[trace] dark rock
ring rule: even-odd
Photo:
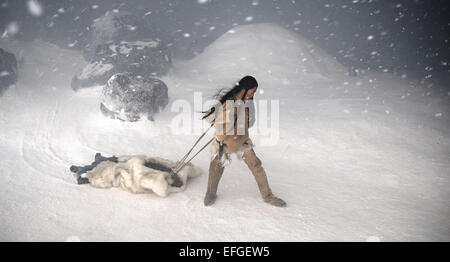
[[[73,77],[71,85],[72,89],[76,90],[87,87],[98,85],[105,85],[107,80],[113,75],[117,73],[129,72],[137,75],[146,76],[160,76],[166,74],[171,66],[171,57],[167,46],[163,45],[161,40],[154,35],[154,28],[150,25],[146,19],[141,19],[125,11],[114,10],[106,12],[104,15],[96,19],[90,27],[90,42],[83,51],[84,59],[90,63],[80,72]],[[142,39],[142,36],[149,37],[153,39]]]
[[[142,30],[146,30],[147,26],[140,24],[141,20],[129,13],[124,11],[107,11],[104,15],[94,20],[94,21],[90,27],[91,35],[91,41],[84,47],[83,54],[87,61],[91,61],[96,52],[98,45],[106,43],[110,41],[117,41],[126,40],[130,41],[138,39],[138,35],[149,35],[143,33]]]
[[[100,108],[103,114],[109,117],[126,121],[136,121],[143,117],[153,120],[153,115],[161,111],[168,103],[168,89],[164,82],[155,78],[138,76],[130,73],[119,73],[112,76],[107,82],[106,86],[103,88],[102,93]]]
[[[17,71],[18,73],[17,61],[15,55],[4,50],[0,48],[0,95],[5,91],[6,91],[8,87],[16,83],[17,79]]]
[[[72,78],[72,89],[76,90],[80,88],[96,85],[104,85],[109,78],[115,73],[130,72],[136,75],[147,76],[161,76],[167,73],[171,66],[171,58],[167,48],[162,45],[160,41],[147,39],[146,40],[129,42],[125,41],[116,42],[110,41],[110,42],[98,45],[95,53],[92,57],[92,61],[79,73]]]
[[[119,72],[131,72],[138,75],[147,75],[160,76],[165,74],[169,71],[171,64],[171,58],[168,51],[159,40],[153,40],[148,39],[140,41],[131,41],[109,42],[98,46],[92,61],[104,61],[113,64]]]

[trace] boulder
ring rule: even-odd
[[[158,79],[150,77],[144,77],[128,73],[119,73],[112,76],[107,82],[102,91],[100,107],[101,111],[104,115],[115,119],[119,119],[125,121],[136,121],[144,117],[152,121],[154,115],[164,109],[168,102],[168,89],[164,82]]]
[[[115,68],[113,64],[100,61],[94,61],[85,66],[82,71],[75,75],[72,79],[71,84],[71,88],[76,91],[81,88],[88,87],[96,85],[102,85],[116,72]]]
[[[8,87],[16,83],[17,79],[17,74],[18,70],[17,61],[15,55],[4,50],[0,48],[0,95],[5,91],[6,91]]]
[[[95,54],[93,58],[94,61],[105,61],[112,64],[117,67],[117,70],[123,72],[131,72],[140,75],[147,75],[160,76],[165,74],[169,71],[171,64],[171,58],[167,49],[163,46],[159,40],[152,40],[148,39],[146,40],[128,42],[130,41],[110,42],[98,46]]]
[[[167,73],[171,66],[171,58],[167,48],[162,45],[160,41],[156,40],[147,39],[140,41],[122,41],[118,42],[110,41],[106,43],[98,45],[95,54],[92,55],[92,61],[79,73],[73,77],[71,87],[75,90],[96,85],[104,85],[111,76],[117,73],[128,72],[145,77],[150,76],[161,76]]]
[[[90,37],[90,41],[85,47],[83,51],[83,55],[87,61],[91,61],[96,52],[98,45],[103,44],[109,41],[132,40],[137,40],[139,35],[149,35],[147,34],[143,34],[142,30],[144,30],[148,27],[140,24],[139,19],[128,12],[115,10],[117,11],[108,11],[102,16],[94,20],[90,28],[91,35]]]

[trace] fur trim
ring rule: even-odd
[[[242,161],[243,155],[244,153],[254,147],[252,140],[249,137],[236,152],[229,152],[225,143],[224,145],[222,142],[216,139],[211,143],[211,161],[216,158],[219,154],[221,154],[220,158],[220,162],[222,166],[226,166],[230,164],[231,162],[231,154],[235,153],[238,159]],[[220,146],[223,144],[223,150],[224,151],[220,152]]]
[[[254,147],[254,145],[251,139],[249,138],[248,138],[239,149],[235,152],[239,160],[242,160],[243,158],[243,154]]]

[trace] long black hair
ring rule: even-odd
[[[251,76],[245,76],[233,87],[230,89],[222,89],[217,92],[214,96],[214,97],[218,102],[212,107],[208,110],[206,111],[202,111],[203,115],[202,119],[205,119],[216,111],[216,107],[222,105],[228,100],[233,100],[238,93],[243,89],[245,89],[245,92],[243,96],[244,98],[249,90],[253,88],[258,86],[258,84],[255,78]]]

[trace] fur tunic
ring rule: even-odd
[[[228,101],[223,103],[216,114],[212,114],[208,117],[204,119],[210,123],[214,123],[216,139],[212,143],[211,148],[212,154],[212,158],[221,153],[221,161],[224,165],[231,162],[230,154],[236,153],[238,159],[242,159],[243,153],[254,147],[249,135],[248,129],[255,123],[255,110],[253,100],[250,100],[244,103],[241,99],[235,101]],[[221,144],[223,147],[223,152],[219,151]]]

